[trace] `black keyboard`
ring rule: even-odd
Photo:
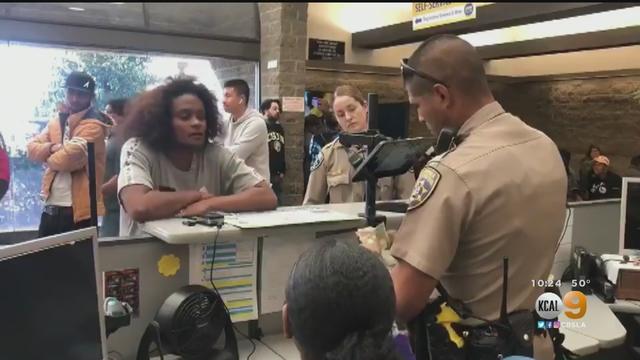
[[[376,210],[379,211],[391,212],[400,213],[406,213],[408,208],[408,204],[403,202],[380,202],[376,203]]]

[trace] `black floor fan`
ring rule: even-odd
[[[214,291],[199,285],[187,285],[168,297],[158,311],[154,321],[147,328],[142,338],[138,349],[137,360],[150,360],[150,345],[155,344],[161,360],[168,353],[179,356],[185,360],[239,360],[237,341],[230,317],[219,294]],[[224,331],[224,348],[219,348],[215,346],[222,341]]]

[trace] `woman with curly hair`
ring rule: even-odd
[[[194,216],[213,211],[255,211],[275,209],[277,200],[267,181],[228,150],[212,141],[220,129],[220,115],[217,109],[215,96],[203,85],[190,78],[177,78],[141,95],[134,101],[126,123],[125,135],[128,139],[122,148],[121,169],[118,180],[118,193],[122,207],[120,222],[120,236],[135,235],[140,233],[139,223],[176,216]]]

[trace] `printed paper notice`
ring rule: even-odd
[[[190,246],[189,284],[196,284],[211,288],[211,277],[230,313],[233,322],[239,322],[258,319],[257,282],[257,239],[249,239],[236,242],[218,241],[215,247],[215,255],[213,273],[211,273],[211,266],[214,249],[213,243],[209,243]]]
[[[304,104],[304,98],[302,97],[283,97],[282,100],[282,111],[285,112],[304,112],[305,109]]]

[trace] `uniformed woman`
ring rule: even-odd
[[[364,182],[353,183],[352,179],[359,164],[364,158],[365,154],[363,149],[356,147],[347,148],[339,142],[339,137],[325,146],[315,162],[311,164],[311,173],[303,204],[320,204],[325,203],[326,196],[329,195],[330,203],[360,202],[364,200],[365,186]],[[361,93],[356,87],[349,85],[345,85],[337,87],[334,94],[333,108],[335,116],[343,132],[354,133],[368,131],[367,112],[367,105]],[[378,200],[408,199],[411,194],[415,180],[413,174],[408,173],[398,176],[378,179],[376,196]]]

